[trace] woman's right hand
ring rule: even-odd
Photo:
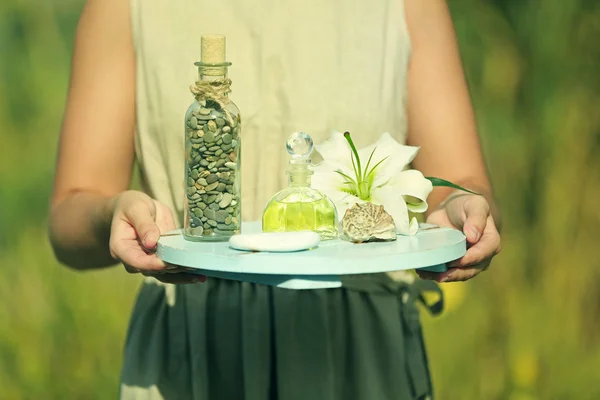
[[[128,273],[141,273],[146,276],[151,276],[163,282],[179,284],[186,283],[197,283],[206,281],[206,276],[184,272],[184,268],[166,264],[155,255],[157,243],[161,234],[172,230],[176,228],[171,210],[163,204],[138,191],[125,191],[116,196],[112,201],[113,216],[111,224],[110,245],[110,253],[113,258],[123,263]]]

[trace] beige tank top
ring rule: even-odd
[[[364,146],[376,140],[382,132],[388,132],[403,144],[406,134],[406,80],[411,41],[405,24],[403,0],[368,0],[343,1],[297,0],[276,1],[132,0],[132,25],[137,67],[137,101],[136,155],[141,168],[144,191],[173,209],[178,225],[182,222],[184,191],[184,114],[193,100],[189,87],[197,78],[197,68],[192,64],[200,59],[200,35],[211,33],[225,34],[227,38],[227,59],[233,64],[228,73],[233,82],[230,98],[239,107],[242,117],[242,212],[244,220],[260,220],[264,207],[271,196],[287,184],[285,170],[288,159],[284,144],[291,132],[302,131],[309,133],[317,143],[326,139],[332,131],[350,131],[358,146]]]

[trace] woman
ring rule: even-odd
[[[308,131],[318,144],[333,130],[349,130],[360,147],[372,142],[384,131],[421,149],[413,166],[427,175],[439,176],[485,194],[483,198],[438,188],[430,195],[428,221],[463,230],[472,247],[445,274],[420,274],[422,278],[444,282],[467,280],[484,270],[501,246],[491,194],[449,13],[443,0],[388,0],[379,2],[353,1],[337,6],[323,1],[230,2],[87,0],[77,32],[71,84],[61,139],[51,214],[50,235],[58,260],[76,269],[92,269],[123,263],[127,272],[147,275],[134,310],[126,345],[120,397],[130,399],[419,399],[433,396],[415,302],[425,281],[393,280],[384,274],[346,281],[342,289],[295,291],[237,282],[205,278],[167,269],[153,253],[160,233],[181,226],[183,202],[183,114],[192,100],[188,87],[196,78],[200,34],[217,32],[227,35],[234,100],[243,114],[243,211],[245,220],[259,219],[267,199],[285,184],[283,142],[292,131]],[[144,192],[127,191],[135,157],[141,167]]]

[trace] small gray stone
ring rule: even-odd
[[[219,203],[222,199],[223,197],[223,193],[217,192],[218,194],[217,193],[217,198],[215,199],[215,203]]]
[[[230,150],[231,150],[232,147],[231,144],[223,144],[225,145],[221,146],[221,149],[226,152]]]
[[[216,196],[214,195],[209,195],[206,201],[207,204],[214,203],[214,202],[216,198]]]
[[[207,150],[213,151],[213,152],[220,149],[220,147],[218,146],[213,146],[211,147]]]
[[[221,118],[217,118],[216,121],[217,126],[219,127],[223,127],[225,124],[225,120]]]
[[[211,231],[208,230],[211,228],[211,225],[208,224],[208,220],[207,222],[203,224],[203,226],[205,230],[205,234],[207,234]]]
[[[225,224],[228,225],[230,225],[232,222],[232,217],[227,217],[225,220]]]
[[[203,146],[198,149],[199,152],[203,152],[207,150],[206,146]]]
[[[218,184],[216,190],[220,192],[221,192],[225,191],[226,187],[227,186],[223,183],[221,182],[219,183]]]
[[[201,220],[202,222],[206,222],[208,218],[206,217],[202,217]]]
[[[189,233],[193,236],[200,236],[202,235],[204,230],[202,226],[197,226],[199,227],[194,227],[189,230]]]
[[[200,116],[201,115],[205,115],[205,116],[210,114],[212,110],[212,109],[205,108],[201,108],[199,111]]]
[[[233,193],[233,186],[231,185],[227,185],[226,188],[227,192],[232,193]]]
[[[195,186],[189,186],[187,189],[187,195],[189,196],[193,196],[196,192],[197,191]]]
[[[203,178],[199,178],[197,181],[197,183],[203,186],[207,186],[208,184],[208,183],[207,179]]]
[[[199,175],[199,173],[197,169],[192,169],[190,176],[194,179],[198,179]]]
[[[232,142],[231,143],[233,148],[236,148],[238,145],[238,141],[236,140],[232,140]]]
[[[215,174],[211,174],[207,176],[206,180],[207,184],[211,184],[217,181],[219,177]]]
[[[210,163],[206,160],[204,159],[200,161],[200,165],[203,166],[208,166],[209,164]]]
[[[204,216],[208,218],[209,219],[216,219],[216,213],[215,211],[210,209],[211,208],[207,208],[204,212]]]
[[[228,126],[224,126],[222,129],[223,134],[224,133],[226,133],[230,132],[231,128]]]
[[[220,210],[216,212],[216,216],[215,220],[218,222],[224,222],[225,220],[229,215],[230,214],[226,211],[224,210]]]
[[[200,226],[202,225],[202,221],[198,218],[194,217],[192,219],[192,224],[193,222],[194,226]]]
[[[218,211],[219,209],[219,207],[217,203],[212,203],[209,205],[209,209],[210,209],[214,211]]]
[[[228,207],[233,199],[233,196],[229,193],[224,193],[220,202],[219,203],[220,208],[224,208]]]
[[[216,166],[216,162],[212,161],[214,162],[209,163],[208,168],[208,169],[212,169]]]
[[[237,166],[238,165],[234,162],[226,162],[225,165],[227,167],[230,169],[234,170]]]
[[[216,225],[218,229],[226,231],[232,231],[237,229],[238,228],[234,225],[233,224],[229,225],[219,223],[219,224]]]
[[[191,128],[196,129],[197,129],[198,124],[196,123],[198,122],[196,117],[192,116],[189,120],[190,126]]]
[[[199,208],[194,208],[193,210],[192,208],[192,213],[198,218],[202,218],[204,216],[203,211]]]
[[[197,205],[197,207],[201,209],[202,210],[206,209],[207,207],[207,205],[206,204],[202,202],[198,202]]]
[[[191,200],[195,200],[200,199],[200,197],[201,195],[197,193],[196,193],[189,197]],[[194,189],[195,191],[195,188]]]
[[[232,214],[234,211],[233,207],[229,207],[225,210],[230,214]]]
[[[220,155],[224,153],[222,149],[218,149],[215,153],[215,156],[222,156]]]
[[[195,183],[194,179],[192,177],[188,177],[187,181],[187,185],[189,186],[193,186]]]
[[[216,144],[220,146],[221,145],[223,144],[222,138],[219,138],[216,143]]]
[[[207,122],[207,124],[209,131],[214,132],[217,130],[217,126],[214,120],[211,120]]]
[[[224,165],[226,161],[226,159],[222,158],[216,162],[216,167],[220,167]],[[224,154],[226,155],[225,152]]]
[[[214,227],[218,226],[217,222],[213,220],[209,219],[207,222],[209,225]]]
[[[215,140],[214,133],[210,131],[209,131],[205,133],[204,137],[204,141],[207,143],[213,143]],[[208,121],[211,122],[213,121]]]
[[[227,144],[231,144],[232,142],[232,136],[228,133],[227,133],[222,136],[223,143]]]
[[[214,182],[212,183],[207,186],[206,187],[205,189],[208,193],[209,192],[213,190],[218,186],[218,182]]]

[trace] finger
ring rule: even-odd
[[[132,267],[126,264],[123,264],[123,265],[125,269],[128,273],[133,274],[134,274],[142,272],[138,269]]]
[[[465,221],[463,225],[463,231],[470,243],[476,243],[481,237],[486,227],[490,211],[488,202],[483,198],[473,197],[464,202]]]
[[[176,226],[172,211],[168,207],[157,201],[154,201],[156,206],[156,222],[160,230],[161,234],[163,234],[172,230],[176,229]]]
[[[491,217],[487,220],[489,221],[479,241],[468,249],[464,256],[460,259],[452,262],[449,266],[462,268],[475,265],[481,263],[485,260],[490,259],[499,253],[501,247],[500,236],[496,229]]]
[[[416,270],[417,275],[422,279],[427,280],[436,280],[437,276],[438,278],[439,273],[437,273],[425,271]]]
[[[207,277],[203,275],[201,275],[190,273],[164,274],[149,274],[144,273],[145,276],[150,276],[160,281],[165,283],[178,284],[188,284],[201,283],[206,281]]]
[[[180,266],[178,265],[166,264],[164,271],[164,273],[170,273],[168,274],[174,273],[189,272],[189,268]]]
[[[120,241],[116,243],[115,242],[113,251],[115,258],[131,268],[147,271],[157,271],[164,270],[165,266],[164,262],[159,259],[155,254],[148,254],[142,250],[136,241]]]
[[[143,246],[149,249],[154,249],[160,236],[160,230],[155,221],[155,210],[151,209],[146,203],[138,202],[125,210],[124,214],[135,230]]]
[[[440,283],[465,281],[471,279],[477,275],[482,271],[483,267],[473,266],[474,267],[462,268],[452,268],[436,277],[436,281]]]

